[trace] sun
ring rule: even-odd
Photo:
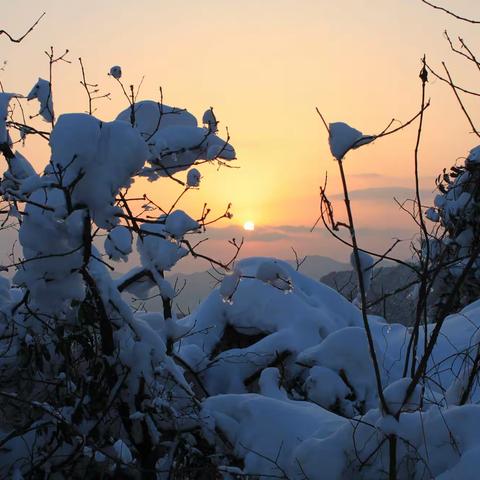
[[[254,222],[249,220],[250,221],[246,221],[243,226],[244,230],[250,231],[254,231],[255,230],[255,226]]]

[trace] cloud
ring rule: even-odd
[[[381,200],[384,201],[392,201],[396,198],[401,201],[410,198],[414,198],[415,194],[414,188],[409,188],[398,186],[393,186],[389,187],[375,187],[353,190],[349,192],[349,195],[352,200],[377,201]],[[421,189],[420,192],[422,198],[431,198],[433,194],[431,190]],[[331,196],[331,200],[343,200],[343,193],[339,193]]]
[[[331,235],[321,224],[312,231],[312,226],[298,225],[259,226],[252,232],[246,231],[240,226],[232,226],[220,228],[209,228],[207,232],[208,239],[217,240],[230,240],[233,238],[239,239],[244,237],[247,242],[262,242],[266,243],[279,241],[299,239],[314,241],[317,237],[330,237]],[[388,239],[395,238],[409,238],[415,233],[414,224],[411,228],[400,227],[394,229],[387,227],[361,227],[356,229],[358,236],[379,237]],[[339,233],[347,238],[349,233],[344,229]]]
[[[364,173],[351,173],[349,174],[349,178],[362,179],[367,179],[376,178],[374,179],[383,178],[388,178],[388,177],[382,174],[377,173],[373,172],[368,172]]]
[[[243,237],[248,241],[263,242],[271,242],[285,239],[285,238],[293,236],[304,235],[310,232],[311,227],[303,226],[284,225],[280,226],[256,226],[254,231],[245,231],[242,226],[235,225],[219,228],[210,227],[207,231],[207,236],[212,239],[221,240],[229,240],[233,238],[239,239]]]

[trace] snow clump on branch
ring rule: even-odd
[[[194,188],[199,187],[201,178],[201,174],[200,173],[196,168],[193,168],[188,171],[187,176],[187,185],[192,188]]]
[[[218,136],[209,128],[198,127],[197,119],[186,110],[151,101],[142,101],[135,103],[133,110],[134,124],[148,145],[150,153],[147,159],[150,165],[142,170],[141,174],[152,181],[159,177],[170,176],[180,171],[187,170],[197,162],[217,160],[230,161],[236,158],[235,150],[229,143]],[[132,118],[132,108],[127,108],[117,116],[117,120],[130,122]]]
[[[364,135],[359,131],[345,123],[341,122],[329,123],[329,144],[332,155],[337,160],[342,160],[348,151],[370,143],[375,140],[375,136]]]
[[[102,122],[94,117],[86,114],[65,114],[60,116],[52,132],[50,141],[52,152],[50,164],[46,170],[51,177],[62,175],[63,187],[73,189],[72,198],[74,207],[84,205],[89,208],[90,214],[99,227],[109,228],[117,224],[121,209],[113,204],[121,188],[129,187],[132,182],[132,176],[142,168],[148,156],[147,146],[137,130],[127,123],[122,121]]]
[[[279,262],[272,260],[268,260],[259,264],[258,268],[256,272],[256,278],[261,281],[271,285],[278,289],[286,292],[290,292],[293,288],[291,280],[286,272]]]
[[[31,100],[36,99],[39,101],[40,105],[39,115],[47,122],[52,122],[54,118],[53,100],[50,82],[41,78],[39,78],[37,82],[33,87],[27,97],[27,100]]]
[[[8,112],[9,104],[12,98],[19,97],[19,95],[12,93],[0,92],[0,145],[4,143],[11,143],[7,130],[6,123],[8,116]]]
[[[116,261],[121,260],[126,261],[128,260],[128,256],[132,251],[132,241],[133,239],[132,234],[129,229],[124,226],[116,226],[108,234],[104,244],[105,251],[112,260]]]
[[[122,76],[122,71],[121,67],[117,65],[118,66],[112,66],[109,73],[111,76],[117,80],[119,80]]]

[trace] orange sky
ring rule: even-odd
[[[420,94],[418,74],[423,52],[435,67],[445,59],[459,80],[474,89],[479,73],[451,54],[442,33],[446,27],[453,37],[461,35],[474,47],[480,43],[480,28],[454,20],[423,5],[419,0],[247,0],[239,1],[213,0],[170,2],[155,0],[122,1],[118,0],[88,1],[30,0],[3,3],[1,25],[14,34],[22,32],[43,10],[48,14],[22,45],[13,45],[0,37],[0,60],[8,62],[0,78],[6,90],[27,94],[39,75],[48,78],[48,63],[44,51],[53,44],[59,53],[69,47],[72,64],[57,64],[54,71],[54,99],[56,112],[81,111],[87,108],[77,58],[83,56],[89,82],[99,83],[102,90],[112,92],[112,101],[99,101],[97,116],[108,121],[127,105],[107,72],[114,63],[122,66],[125,82],[137,84],[145,74],[140,97],[158,100],[158,88],[161,84],[167,104],[187,108],[199,117],[207,107],[213,106],[222,126],[228,126],[237,152],[239,169],[220,169],[213,166],[201,167],[204,178],[201,190],[190,194],[181,206],[195,217],[206,200],[218,212],[230,201],[234,208],[233,226],[250,220],[270,231],[273,226],[312,226],[318,212],[318,189],[328,169],[332,194],[338,193],[338,176],[328,148],[326,133],[313,109],[317,104],[329,121],[345,121],[368,134],[380,131],[392,117],[405,120],[418,110]],[[477,144],[448,87],[433,79],[427,92],[433,103],[427,114],[421,154],[423,187],[431,192],[435,175]],[[415,127],[350,154],[346,166],[352,189],[411,187]],[[366,191],[354,203],[360,227],[379,234],[365,234],[365,242],[386,244],[389,231],[407,231],[408,222],[385,192]],[[320,234],[311,237],[284,232],[277,240],[261,241],[252,234],[245,252],[290,256],[289,245],[296,245],[305,254],[316,253],[345,258]],[[178,186],[165,180],[152,184],[138,183],[138,191],[148,190],[162,205],[168,206],[178,191]],[[46,162],[47,148],[38,141],[28,141],[26,152],[38,167]],[[466,15],[480,17],[480,8],[475,0],[447,2]],[[27,110],[33,113],[36,105],[27,104]]]

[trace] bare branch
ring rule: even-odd
[[[480,24],[480,20],[471,19],[471,18],[464,17],[449,10],[441,6],[434,4],[429,1],[425,0],[421,0],[423,3],[435,9],[443,12],[459,20],[474,24]]]
[[[4,30],[0,30],[0,35],[4,34],[8,37],[11,42],[15,43],[19,43],[25,39],[33,30],[41,20],[46,14],[46,12],[43,12],[40,16],[25,33],[21,36],[17,38],[15,38],[6,31]]]

